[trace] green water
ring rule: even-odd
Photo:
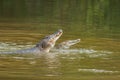
[[[120,59],[119,55],[120,49],[120,44],[119,39],[110,38],[92,37],[82,37],[78,35],[75,35],[70,31],[66,29],[65,30],[63,29],[64,32],[60,39],[57,42],[57,44],[61,42],[66,40],[73,39],[81,38],[81,42],[73,46],[72,47],[71,49],[63,51],[61,50],[57,52],[50,52],[50,53],[39,56],[27,55],[1,55],[0,58],[0,79],[5,80],[22,80],[20,79],[27,80],[99,80],[97,79],[106,80],[119,80],[120,76]],[[49,30],[47,29],[33,30],[29,28],[28,30],[23,28],[20,29],[22,30],[18,30],[13,27],[8,30],[7,29],[5,30],[1,29],[0,32],[1,32],[0,37],[0,50],[3,51],[7,51],[23,49],[27,48],[32,47],[42,38],[48,34],[55,32],[53,30],[49,28]],[[14,25],[20,26],[22,25],[14,23],[16,24]],[[32,24],[24,24],[24,26],[30,25]]]
[[[34,56],[36,55],[0,55],[0,80],[119,80],[120,78],[120,27],[120,19],[119,14],[120,16],[120,11],[119,6],[120,0],[0,0],[0,51],[11,51],[23,49],[32,47],[38,42],[45,36],[53,33],[59,29],[63,29],[63,34],[60,38],[56,43],[57,44],[63,41],[68,40],[81,38],[81,42],[73,46],[69,49],[54,51],[50,51],[50,53]]]

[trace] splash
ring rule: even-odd
[[[0,51],[4,51],[17,50],[25,48],[28,48],[34,46],[30,43],[26,43],[26,45],[18,45],[17,43],[7,42],[2,43],[4,42],[0,42]]]
[[[68,54],[74,54],[75,55],[79,54],[83,55],[83,54],[91,58],[101,57],[106,56],[112,53],[113,52],[107,51],[98,50],[90,49],[84,49],[80,48],[82,49],[57,49],[52,51],[53,53],[60,54],[64,54],[62,55],[66,54],[70,55]]]
[[[74,55],[79,54],[83,54],[91,58],[101,57],[106,56],[112,53],[113,52],[108,51],[100,50],[89,49],[82,48],[78,49],[52,49],[50,52],[50,53],[55,54],[64,54],[62,55],[67,54],[67,55],[72,54],[76,54]],[[32,45],[32,43],[26,43],[26,45],[18,45],[15,43],[9,42],[5,42],[7,43],[0,42],[0,51],[2,52],[7,51],[11,51],[18,50],[31,47],[35,45]]]

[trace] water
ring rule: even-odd
[[[39,55],[30,55],[32,54],[22,55],[18,54],[4,55],[5,54],[0,55],[0,80],[119,80],[120,78],[120,21],[120,4],[119,6],[120,0],[0,0],[0,51],[11,51],[24,49],[33,47],[38,42],[45,36],[54,32],[59,29],[63,29],[63,34],[57,42],[58,45],[61,42],[66,40],[81,39],[81,42],[73,46],[69,49],[52,50],[48,53]]]
[[[5,80],[22,80],[20,79],[27,80],[42,80],[40,79],[47,80],[73,80],[94,80],[98,79],[107,80],[105,79],[114,80],[119,80],[120,76],[120,64],[119,66],[120,61],[119,54],[119,49],[120,45],[119,39],[109,38],[94,38],[91,37],[87,38],[81,38],[81,42],[73,46],[69,49],[62,50],[54,50],[49,53],[40,55],[1,55],[0,58],[0,79]],[[12,27],[10,31],[9,29],[3,30],[1,28],[0,41],[0,51],[10,51],[23,49],[32,47],[42,38],[46,35],[52,33],[50,32],[54,32],[53,30],[48,32],[46,31],[42,33],[41,30],[36,32],[36,30],[18,30]],[[74,39],[80,38],[80,36],[72,35],[71,36],[69,32],[65,32],[61,38],[56,42],[59,43],[65,40]]]

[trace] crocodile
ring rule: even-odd
[[[62,42],[56,46],[54,47],[57,49],[67,49],[71,47],[71,46],[76,44],[80,42],[80,39],[77,39],[73,40],[69,40]]]
[[[44,53],[48,52],[47,53],[54,47],[57,40],[59,39],[63,32],[62,29],[59,29],[58,31],[52,34],[45,37],[37,44],[32,48],[21,50],[14,51],[8,52],[0,52],[0,54],[14,54],[14,53],[18,54],[27,53],[42,53],[40,52]]]

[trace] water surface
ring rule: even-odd
[[[83,37],[75,35],[73,35],[68,31],[63,29],[64,32],[60,39],[57,42],[57,44],[63,41],[71,39],[74,39],[81,38],[81,40],[81,42],[73,46],[69,49],[59,50],[50,51],[50,53],[39,55],[0,55],[0,79],[5,80],[22,80],[20,79],[27,80],[54,80],[95,80],[99,79],[104,80],[119,80],[120,76],[120,67],[119,62],[120,64],[119,50],[120,44],[119,39],[110,38],[92,37]],[[10,51],[23,49],[32,47],[41,39],[48,34],[55,32],[52,30],[50,31],[46,29],[41,30],[26,30],[22,29],[22,28],[18,30],[13,27],[14,28],[3,30],[2,28],[0,31],[1,31],[0,38],[0,51]]]
[[[63,29],[63,34],[56,44],[58,44],[63,41],[72,39],[76,39],[80,38],[81,42],[73,46],[69,49],[61,50],[55,50],[49,51],[51,52],[47,54],[35,55],[30,54],[26,55],[17,54],[5,55],[4,54],[0,55],[0,80],[120,80],[120,23],[120,0],[0,0],[0,51],[11,51],[29,48],[33,47],[38,42],[45,36],[54,32],[59,29]]]

